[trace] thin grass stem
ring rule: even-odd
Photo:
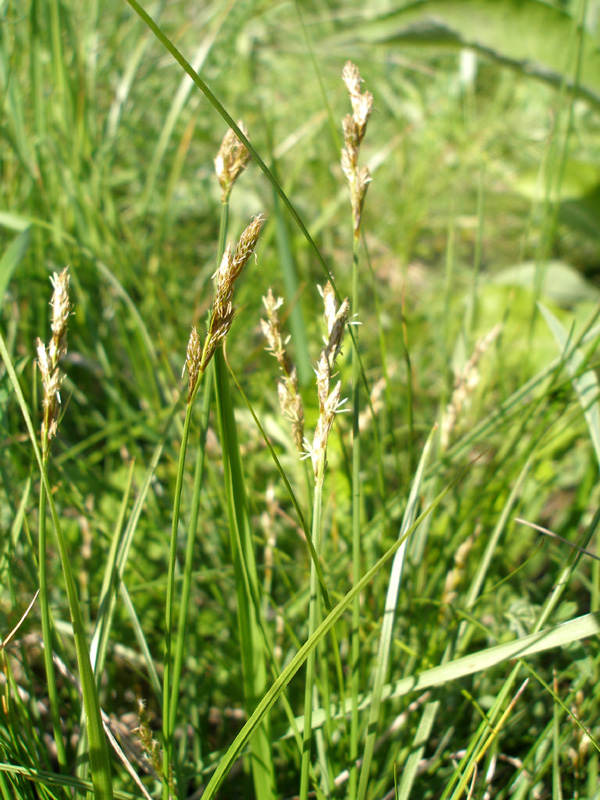
[[[47,513],[46,494],[42,489],[39,499],[39,531],[38,535],[39,547],[39,593],[42,631],[42,636],[44,643],[44,659],[53,730],[60,770],[66,773],[67,769],[66,753],[63,739],[56,678],[53,661],[53,633],[50,618],[48,594],[46,563],[47,559],[46,524]],[[44,457],[43,461],[46,471],[48,464],[48,458]]]
[[[312,727],[312,713],[315,702],[314,688],[315,680],[315,661],[316,651],[312,649],[306,660],[304,707],[304,724],[299,797],[300,800],[307,800],[309,791],[309,770],[311,762]],[[317,559],[319,558],[320,548],[322,505],[322,495],[325,466],[325,451],[321,450],[314,488],[312,524],[311,536]],[[307,640],[311,640],[319,624],[319,601],[320,597],[317,570],[313,559],[311,561],[308,635]]]
[[[362,570],[361,533],[361,492],[360,469],[361,460],[360,451],[360,364],[358,358],[358,331],[355,336],[357,346],[352,349],[352,529],[352,558],[353,586],[359,582]],[[358,782],[357,760],[358,756],[359,728],[358,697],[360,689],[360,659],[361,625],[360,596],[356,596],[353,601],[352,614],[351,671],[351,687],[352,709],[350,729],[350,753],[349,800],[355,800]],[[359,259],[359,239],[356,235],[353,240],[352,297],[352,310],[354,315],[358,315],[359,293],[358,269]]]
[[[173,733],[171,709],[171,693],[172,649],[171,645],[173,630],[175,579],[175,572],[177,553],[177,535],[179,524],[182,488],[186,454],[192,417],[193,403],[188,402],[186,406],[186,413],[180,447],[174,500],[169,557],[167,568],[167,589],[165,603],[165,635],[163,664],[164,668],[163,683],[163,735],[164,739],[163,768],[163,800],[168,800],[170,793],[170,775],[171,761],[173,754]]]
[[[89,648],[85,631],[69,554],[62,531],[50,484],[24,396],[3,336],[0,332],[0,356],[4,362],[5,366],[27,428],[34,454],[40,470],[42,489],[46,493],[58,545],[65,583],[72,624],[89,741],[89,756],[92,774],[92,782],[97,800],[112,800],[113,796],[110,762],[106,738],[102,724],[99,701],[89,655]]]
[[[182,587],[179,614],[172,682],[172,692],[170,708],[171,718],[169,725],[172,732],[175,728],[181,676],[185,647],[188,615],[191,590],[194,546],[198,522],[200,496],[203,482],[205,447],[213,389],[213,375],[212,370],[206,375],[203,386],[203,397],[200,428],[196,458],[193,490],[190,513],[190,518],[187,535]]]

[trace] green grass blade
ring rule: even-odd
[[[432,503],[415,521],[402,538],[398,539],[377,562],[372,568],[365,573],[358,584],[353,587],[320,624],[312,637],[308,639],[284,669],[268,691],[263,697],[226,753],[205,789],[204,800],[212,800],[226,776],[248,741],[292,679],[302,666],[310,654],[325,637],[346,611],[351,607],[354,597],[362,592],[420,524],[441,502],[462,475],[438,495]],[[302,718],[296,720],[298,729],[303,730]],[[324,724],[324,711],[320,718],[320,724]],[[596,623],[596,631],[600,623],[600,618]]]
[[[3,336],[0,332],[0,355],[3,360],[21,410],[40,471],[44,491],[46,492],[57,539],[71,616],[79,670],[89,742],[89,754],[93,785],[97,800],[109,800],[113,797],[110,762],[106,738],[102,725],[99,703],[79,601],[66,543],[63,537],[51,487],[45,469],[27,406]]]
[[[267,688],[267,678],[264,645],[257,616],[260,612],[259,593],[259,581],[256,566],[242,462],[239,447],[233,406],[223,352],[219,348],[214,357],[216,399],[225,476],[225,485],[237,598],[238,617],[245,691],[248,713],[252,714]],[[257,728],[251,741],[252,758],[251,762],[253,779],[257,797],[268,799],[274,796],[275,778],[268,721],[266,715]]]
[[[566,356],[566,368],[571,377],[573,385],[582,408],[596,457],[600,466],[600,386],[595,371],[591,369],[581,372],[584,363],[584,357],[578,349],[573,349],[570,353],[566,354],[569,344],[569,337],[559,321],[545,305],[539,303],[539,308],[556,341],[559,348]]]
[[[424,448],[411,488],[399,534],[399,540],[402,544],[395,555],[391,569],[375,669],[371,707],[369,717],[368,728],[359,780],[357,797],[362,800],[366,797],[370,773],[371,763],[375,741],[384,686],[388,671],[396,610],[402,577],[407,543],[407,533],[412,527],[415,517],[426,466],[436,431],[435,427],[430,434]]]

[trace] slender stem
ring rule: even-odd
[[[315,651],[311,650],[306,662],[303,744],[301,763],[300,790],[299,795],[300,800],[307,800],[309,787],[309,771],[311,760],[312,722],[312,714],[314,698],[313,689],[315,681]],[[319,462],[313,500],[312,539],[317,557],[319,556],[321,527],[322,505],[322,495],[325,465],[325,452],[322,451]],[[319,583],[315,564],[311,560],[308,640],[312,637],[319,624]]]
[[[175,728],[179,693],[187,626],[189,603],[191,591],[194,546],[198,520],[200,495],[203,479],[205,447],[213,388],[213,371],[209,370],[204,381],[201,423],[196,460],[192,501],[188,531],[187,536],[182,591],[180,604],[171,692],[169,729],[172,733]]]
[[[163,699],[163,731],[164,743],[163,766],[163,799],[168,800],[170,793],[170,767],[173,750],[173,728],[171,724],[172,719],[170,707],[171,695],[171,644],[173,624],[173,612],[175,585],[175,570],[177,550],[177,536],[180,514],[180,505],[186,454],[192,416],[193,403],[189,402],[186,407],[186,413],[180,449],[174,501],[169,558],[167,570],[167,590],[165,606],[165,633],[164,656]]]
[[[53,662],[53,633],[51,627],[47,585],[46,558],[46,494],[42,487],[39,499],[39,578],[41,622],[44,645],[44,658],[53,729],[57,752],[57,756],[61,772],[67,772],[66,755],[62,731],[55,672]],[[44,453],[43,458],[44,468],[47,472],[48,462],[48,447],[45,441],[42,448]]]
[[[360,409],[359,400],[361,372],[358,354],[358,331],[352,353],[352,402],[353,422],[352,445],[352,547],[353,585],[357,584],[361,577],[361,552],[360,529],[361,494],[360,471],[360,440],[359,421]],[[350,739],[350,759],[349,800],[353,800],[356,796],[358,774],[357,773],[359,719],[358,706],[358,698],[360,687],[360,595],[354,598],[352,610],[351,677],[351,689],[352,705]],[[359,237],[354,235],[352,283],[352,313],[357,316],[359,299],[358,260]]]

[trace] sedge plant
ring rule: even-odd
[[[164,797],[169,797],[173,783],[171,770],[178,689],[181,673],[184,646],[185,616],[180,616],[179,632],[174,664],[172,646],[175,597],[175,568],[177,556],[177,537],[181,508],[181,500],[186,454],[191,428],[193,406],[203,377],[211,361],[229,333],[235,314],[233,299],[234,285],[255,249],[263,222],[262,216],[258,216],[244,230],[234,251],[228,244],[215,275],[215,291],[206,334],[202,341],[195,325],[191,329],[184,368],[188,374],[186,411],[180,447],[174,502],[169,560],[167,572],[167,590],[165,606],[165,636],[163,692],[163,729],[164,751],[163,763]],[[190,541],[196,526],[202,466],[202,456],[200,452],[196,464],[196,475],[188,540],[185,572],[188,576],[184,585],[184,597],[189,594],[189,584],[191,569],[191,553],[193,545]],[[233,142],[230,148],[238,154],[233,156],[233,166],[225,167],[229,177],[229,189],[226,193],[227,198],[236,177],[243,168],[244,158]],[[211,389],[207,389],[203,410],[203,428],[205,432]]]
[[[363,205],[371,178],[368,167],[358,165],[359,154],[373,106],[373,96],[369,91],[361,92],[361,78],[358,68],[349,60],[343,68],[342,79],[348,91],[352,107],[352,114],[347,114],[343,121],[344,143],[341,159],[342,169],[349,186],[352,214],[353,237],[352,280],[352,311],[356,320],[359,313],[359,250]],[[358,346],[358,326],[353,337],[352,360],[352,553],[353,583],[357,585],[361,576],[361,498],[360,401],[361,367]],[[356,596],[352,609],[351,682],[352,711],[350,734],[350,765],[349,798],[353,800],[356,796],[359,730],[358,698],[360,683],[360,642],[361,638],[360,611],[360,598]]]

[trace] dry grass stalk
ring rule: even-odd
[[[497,324],[485,337],[478,341],[471,357],[460,372],[455,373],[454,389],[451,400],[447,406],[441,424],[441,446],[443,450],[447,449],[452,433],[462,412],[467,408],[471,398],[479,382],[480,376],[478,365],[480,360],[500,333],[501,325]]]
[[[324,301],[325,315],[328,331],[328,335],[315,370],[317,379],[317,389],[320,412],[313,440],[312,445],[305,440],[305,450],[306,456],[311,458],[315,479],[319,480],[319,470],[321,461],[325,458],[328,439],[336,414],[345,401],[341,399],[341,382],[337,383],[333,390],[329,390],[336,359],[341,349],[344,333],[350,310],[348,299],[344,300],[338,309],[332,286],[328,283],[321,291]]]
[[[344,67],[342,74],[342,78],[349,92],[353,113],[346,116],[343,121],[343,127],[345,146],[342,150],[341,159],[342,169],[349,184],[354,225],[354,234],[356,239],[359,234],[363,207],[368,184],[372,181],[367,167],[358,168],[359,149],[366,131],[367,124],[372,111],[373,103],[373,95],[369,92],[360,93],[361,80],[358,68],[349,60]]]
[[[290,337],[283,341],[278,311],[284,299],[274,297],[270,289],[263,301],[267,314],[267,320],[261,320],[261,326],[268,343],[267,349],[277,360],[283,375],[278,384],[278,392],[282,413],[291,421],[294,440],[303,458],[311,458],[316,480],[318,476],[320,460],[325,456],[327,443],[336,413],[346,400],[341,400],[341,381],[331,390],[330,386],[336,359],[340,352],[346,325],[350,312],[348,298],[338,306],[333,288],[329,282],[324,288],[318,287],[324,302],[324,316],[327,328],[324,344],[315,370],[320,412],[312,444],[304,436],[304,413],[298,385],[296,369],[285,350]]]
[[[250,153],[245,146],[238,138],[234,131],[230,127],[224,137],[214,162],[216,172],[222,191],[222,201],[226,202],[237,179],[244,170],[250,157]],[[248,138],[248,132],[242,121],[238,121],[238,126],[244,135]]]
[[[60,402],[61,404],[60,389],[63,378],[58,368],[58,361],[67,353],[67,324],[71,309],[69,294],[70,277],[67,266],[61,273],[53,273],[51,280],[54,290],[50,304],[52,308],[52,338],[48,347],[38,338],[36,343],[37,361],[43,382],[44,396],[43,400],[44,414],[42,425],[42,433],[43,453],[46,455],[50,441],[55,437],[57,431]]]
[[[287,353],[285,348],[289,341],[289,337],[284,341],[281,334],[281,325],[278,312],[283,303],[283,298],[275,298],[270,288],[266,297],[262,297],[267,315],[267,320],[261,320],[262,331],[268,343],[267,349],[276,359],[283,374],[278,383],[278,395],[281,409],[283,414],[291,423],[292,435],[299,452],[303,452],[304,430],[304,411],[298,383],[297,370]]]
[[[188,344],[186,360],[184,367],[188,372],[188,404],[191,400],[199,378],[205,371],[216,350],[226,337],[231,327],[236,311],[233,301],[234,285],[255,249],[264,220],[259,214],[247,227],[242,234],[234,252],[232,254],[231,244],[227,246],[218,269],[213,276],[215,280],[215,293],[206,336],[202,348],[196,328],[192,328]]]

